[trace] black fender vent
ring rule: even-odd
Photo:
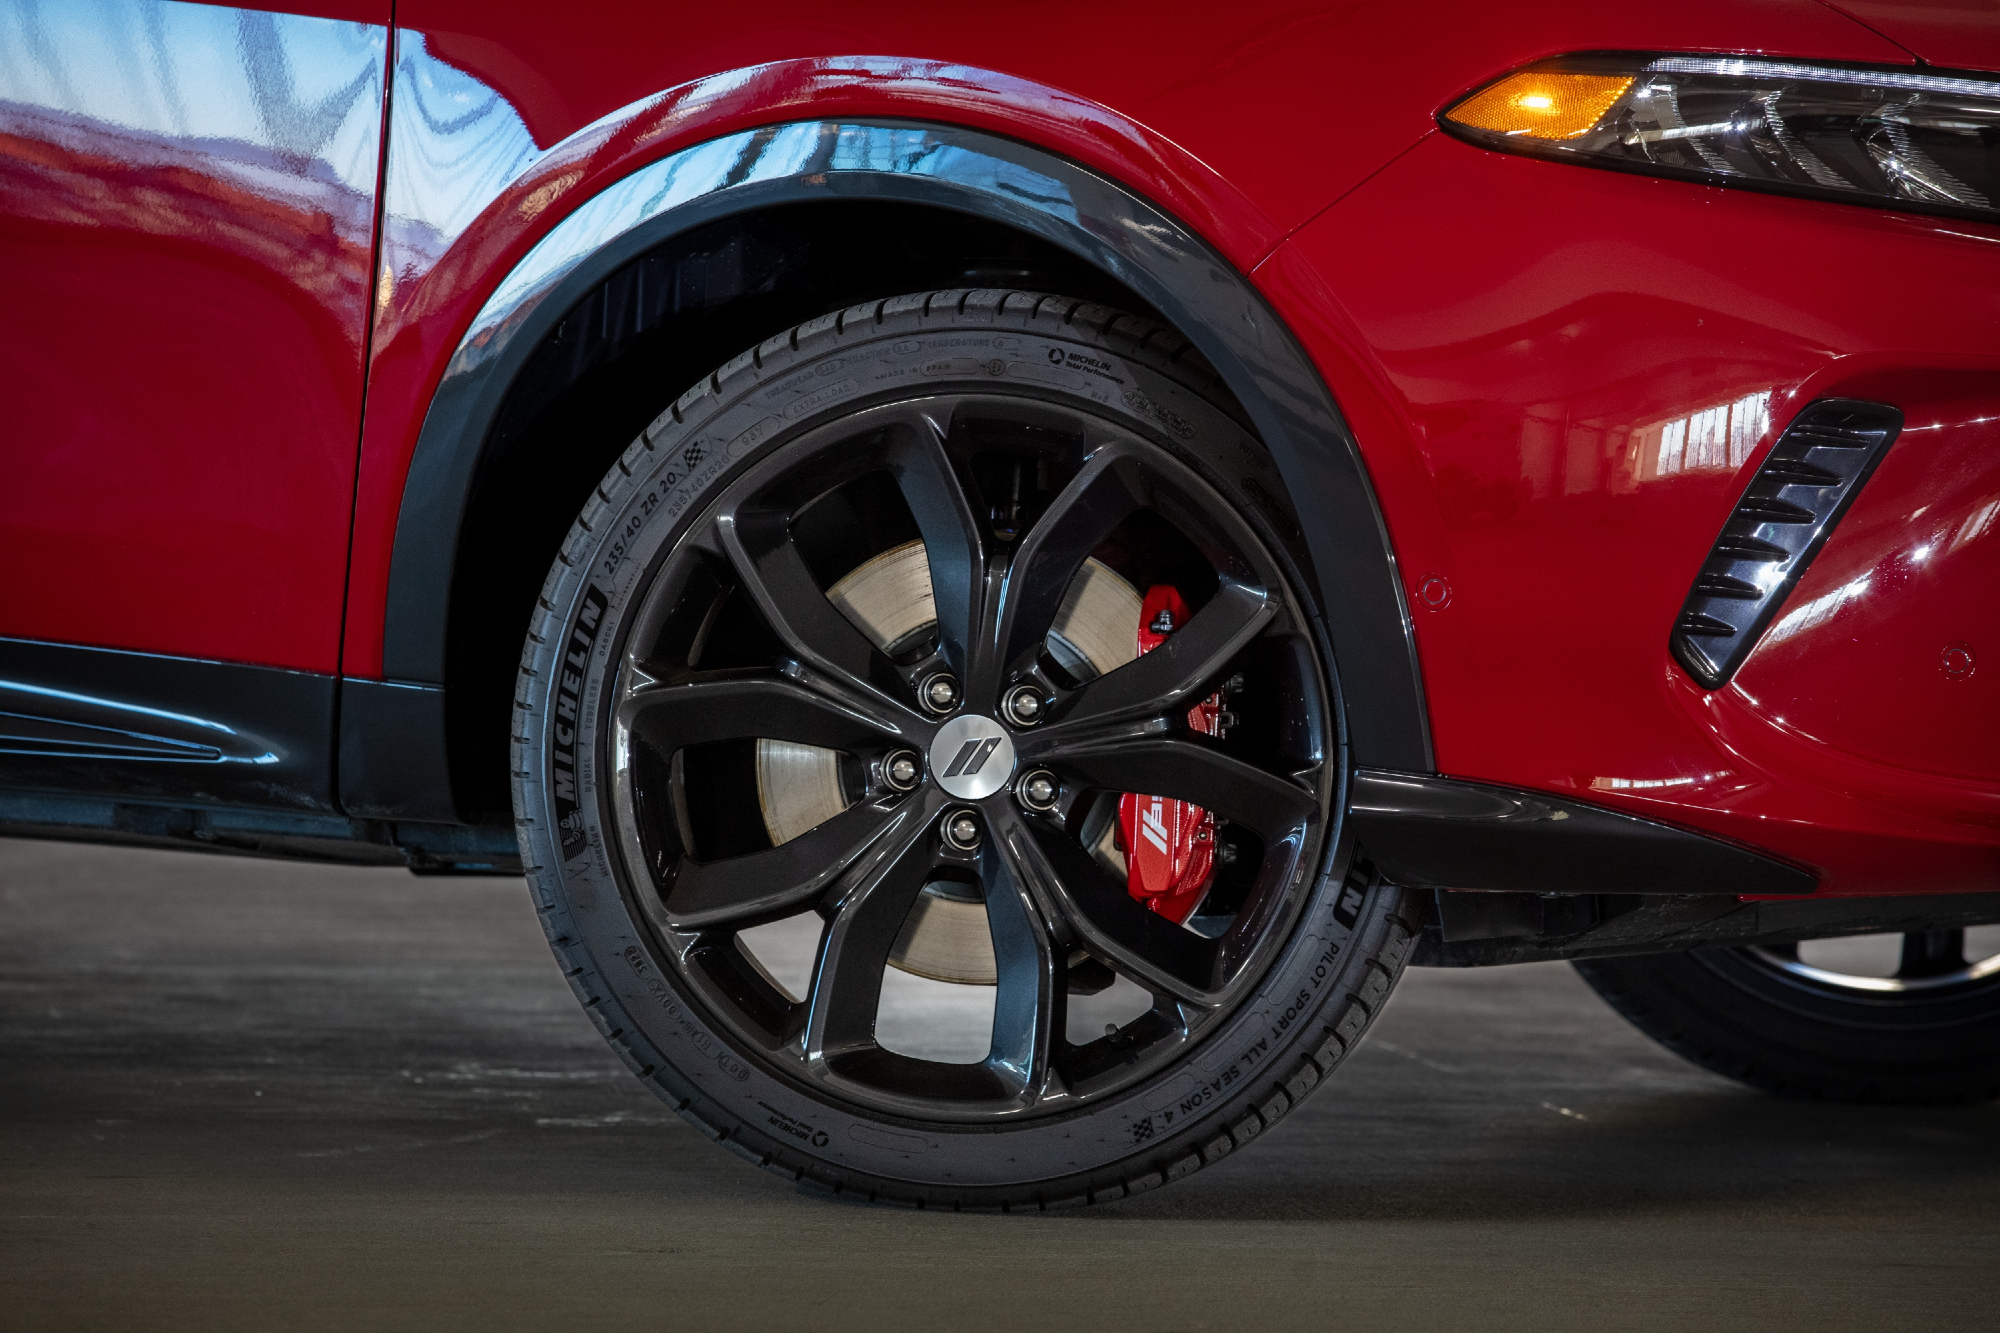
[[[1739,668],[1902,427],[1903,415],[1895,406],[1827,398],[1807,405],[1778,439],[1748,485],[1697,576],[1669,638],[1673,657],[1703,686],[1712,690],[1726,683]]]

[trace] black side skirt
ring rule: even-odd
[[[335,680],[327,675],[172,656],[15,639],[0,639],[0,787],[97,795],[130,800],[249,806],[286,812],[335,812],[330,750],[334,724]]]
[[[425,873],[520,873],[518,846],[510,825],[470,826],[455,822],[443,767],[441,692],[365,682],[338,682],[330,675],[145,653],[0,638],[0,834],[409,867]]]

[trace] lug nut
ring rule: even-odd
[[[959,701],[958,684],[950,674],[941,672],[928,677],[922,684],[919,692],[922,703],[930,712],[942,714],[951,712]]]
[[[973,811],[966,809],[959,809],[947,813],[942,823],[942,835],[948,846],[961,851],[973,851],[979,846],[981,833],[979,821]]]
[[[1003,704],[1007,715],[1017,725],[1030,726],[1039,721],[1044,711],[1044,702],[1040,695],[1032,686],[1022,685],[1009,691]]]
[[[1015,789],[1017,798],[1024,807],[1037,812],[1046,812],[1055,808],[1060,794],[1060,787],[1054,775],[1045,770],[1034,770],[1022,776],[1018,781]]]
[[[883,760],[882,771],[885,783],[894,790],[904,792],[911,790],[918,784],[922,771],[919,759],[914,751],[901,750],[892,753]]]

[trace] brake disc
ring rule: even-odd
[[[995,985],[997,974],[983,900],[976,886],[940,881],[925,886],[889,958],[890,965],[918,975],[961,984]],[[1134,629],[1142,617],[1142,598],[1129,582],[1103,563],[1089,558],[1071,584],[1053,622],[1047,648],[1060,666],[1077,680],[1094,679],[1137,657]],[[929,567],[923,543],[913,541],[875,556],[846,574],[828,590],[827,598],[882,650],[893,655],[924,637],[936,622]],[[839,755],[831,749],[761,738],[755,747],[758,793],[765,828],[775,846],[790,840],[843,812],[849,804],[841,783]],[[1116,861],[1115,874],[1125,877],[1124,856],[1115,849],[1111,819],[1087,821],[1084,840],[1101,860]]]

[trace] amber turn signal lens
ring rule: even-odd
[[[1734,56],[1605,52],[1561,56],[1516,69],[1441,111],[1437,123],[1452,136],[1486,149],[1706,183],[1995,222],[2000,216],[2000,74],[1918,73],[1907,68],[1843,67]]]
[[[1445,118],[1474,129],[1545,140],[1573,139],[1587,133],[1634,82],[1634,78],[1580,73],[1523,71],[1510,75],[1447,111]]]

